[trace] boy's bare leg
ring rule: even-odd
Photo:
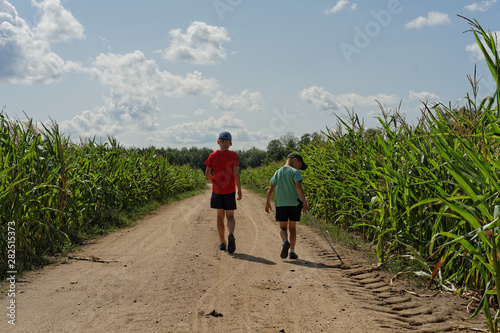
[[[225,211],[226,215],[228,232],[230,233],[234,233],[235,229],[235,223],[234,210],[227,210]]]
[[[217,209],[217,228],[220,240],[220,243],[226,243],[225,238],[225,234],[224,215],[224,209]]]
[[[226,210],[226,214],[227,224],[229,234],[228,239],[228,253],[231,253],[230,254],[234,252],[236,248],[234,235],[233,234],[235,229],[235,225],[234,210]]]
[[[290,236],[289,240],[290,244],[290,246],[293,250],[295,248],[296,238],[296,222],[294,221],[289,221],[288,225],[289,225]]]
[[[282,240],[283,241],[288,238],[287,230],[288,226],[288,222],[282,222],[281,220],[280,225],[280,233]]]
[[[287,228],[288,222],[286,222],[280,221],[280,234],[283,241],[283,243],[280,255],[281,258],[284,259],[288,256],[288,251],[290,247],[290,243],[288,239],[287,238]],[[287,239],[287,241],[286,242],[283,240]]]

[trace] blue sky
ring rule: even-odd
[[[366,128],[378,128],[379,102],[388,109],[396,109],[401,101],[401,112],[409,123],[416,122],[420,115],[423,102],[463,103],[464,96],[471,91],[466,75],[473,74],[475,63],[481,82],[480,96],[490,95],[494,85],[471,33],[462,33],[470,28],[458,14],[478,21],[486,30],[499,31],[500,4],[496,1],[452,0],[444,1],[416,0],[351,1],[347,0],[316,1],[294,0],[180,0],[176,1],[88,0],[0,0],[0,105],[11,118],[25,118],[24,113],[40,122],[55,120],[63,131],[76,142],[85,137],[114,135],[123,145],[141,147],[217,147],[216,138],[219,132],[227,130],[233,134],[233,149],[265,148],[270,140],[291,134],[298,136],[337,127],[337,116],[344,117],[349,108],[363,120]]]

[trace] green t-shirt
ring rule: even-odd
[[[285,166],[277,170],[271,179],[269,184],[276,186],[275,195],[275,207],[290,206],[297,206],[298,204],[297,198],[300,198],[297,191],[295,182],[299,181],[303,181],[303,177],[299,170],[292,167]]]

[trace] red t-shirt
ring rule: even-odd
[[[210,154],[210,155],[204,164],[209,167],[213,170],[213,175],[212,188],[214,193],[221,194],[227,194],[235,192],[235,184],[234,173],[233,169],[239,165],[238,155],[234,152],[229,150],[218,150]]]

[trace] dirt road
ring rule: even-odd
[[[231,254],[219,250],[214,211],[209,208],[210,191],[201,194],[163,207],[134,226],[116,232],[93,242],[69,257],[65,263],[57,264],[26,274],[17,281],[16,312],[16,326],[9,325],[5,314],[0,325],[0,332],[277,332],[423,332],[470,331],[466,328],[486,328],[481,318],[465,323],[467,300],[435,292],[417,292],[418,296],[404,291],[404,286],[391,286],[384,273],[367,264],[354,251],[335,247],[346,264],[343,268],[326,241],[313,227],[298,225],[297,260],[281,259],[279,255],[281,248],[278,226],[264,210],[265,199],[246,190],[236,212],[236,252]],[[7,313],[8,298],[3,292],[0,298],[1,307]]]

